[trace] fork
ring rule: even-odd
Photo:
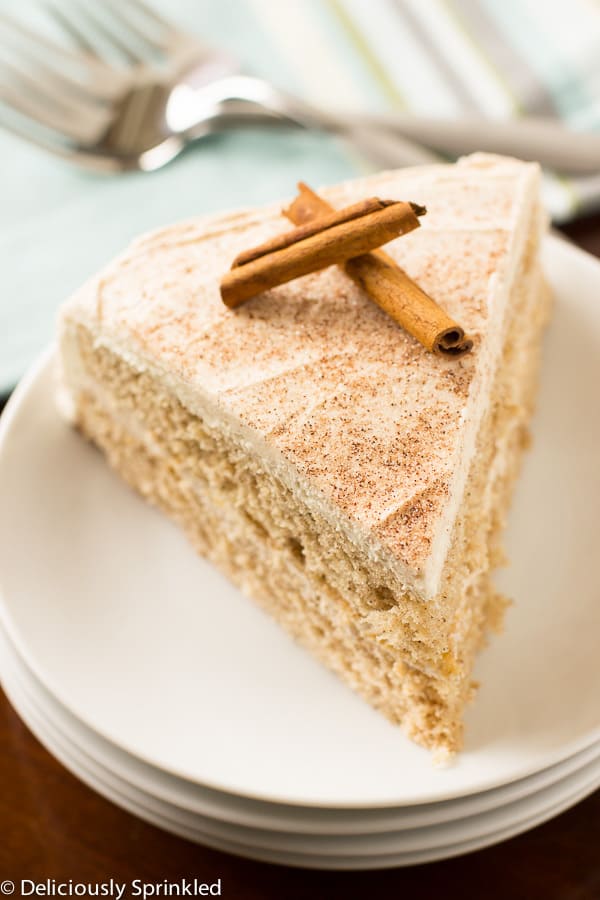
[[[453,155],[480,149],[537,159],[553,168],[580,174],[598,173],[600,154],[600,135],[576,135],[552,120],[520,119],[517,123],[493,122],[481,119],[443,120],[420,118],[404,114],[333,113],[292,97],[265,80],[241,74],[236,59],[175,27],[141,0],[107,0],[93,4],[45,2],[46,9],[75,42],[78,50],[70,50],[5,15],[1,16],[0,98],[5,108],[0,123],[31,142],[95,171],[138,169],[148,171],[164,166],[195,140],[239,125],[293,125],[330,131],[349,140],[370,160],[380,166],[410,165],[438,160],[426,147]]]
[[[78,50],[70,50],[1,13],[0,99],[9,115],[0,116],[0,125],[47,150],[97,172],[136,169],[148,171],[163,167],[197,139],[241,125],[283,125],[325,128],[347,137],[377,165],[404,165],[430,162],[438,157],[408,140],[376,133],[332,115],[323,117],[320,111],[285,94],[264,80],[240,74],[237,60],[178,29],[141,0],[106,0],[99,4],[45,2],[45,8],[74,42]]]

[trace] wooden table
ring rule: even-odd
[[[552,821],[508,842],[458,859],[413,868],[364,873],[311,872],[251,862],[188,843],[141,822],[100,797],[77,781],[39,745],[0,693],[0,884],[5,879],[96,881],[110,879],[129,882],[136,878],[152,883],[197,877],[202,881],[222,880],[222,896],[239,900],[294,900],[298,898],[358,898],[401,897],[492,900],[598,900],[600,896],[600,791]],[[576,242],[600,257],[600,215],[569,226],[565,231]]]

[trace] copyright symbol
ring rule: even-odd
[[[0,885],[0,893],[3,895],[11,895],[15,892],[15,887],[14,882],[9,880],[4,880]]]

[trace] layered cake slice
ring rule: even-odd
[[[424,349],[335,266],[266,291],[232,312],[220,300],[219,281],[237,254],[290,228],[279,206],[188,221],[142,237],[64,305],[60,325],[61,404],[83,434],[95,442],[126,481],[182,525],[197,551],[210,559],[293,636],[417,742],[444,753],[461,747],[463,709],[471,695],[474,658],[488,630],[499,627],[505,602],[492,585],[490,571],[502,560],[500,538],[531,415],[547,296],[537,255],[544,221],[539,202],[537,165],[477,154],[458,163],[381,173],[320,192],[337,209],[372,195],[415,201],[428,207],[421,227],[386,245],[385,249],[474,339],[473,351],[457,359],[437,356]]]

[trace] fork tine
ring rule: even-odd
[[[17,89],[3,83],[0,87],[0,99],[4,105],[36,124],[53,131],[75,142],[79,142],[87,137],[83,132],[80,123],[66,113],[48,103],[47,99],[21,87]]]
[[[154,8],[141,0],[128,0],[128,6],[133,9],[135,8],[140,13],[171,36],[182,33],[172,23],[160,16]]]
[[[111,67],[99,60],[84,57],[34,31],[5,13],[0,13],[0,30],[2,34],[0,49],[8,48],[28,55],[38,61],[42,58],[45,65],[50,66],[55,74],[60,73],[64,80],[68,81],[74,86],[92,85],[95,93],[99,96],[108,98],[113,97],[116,91],[122,88],[122,77]],[[78,72],[76,77],[68,72]]]
[[[141,53],[135,41],[130,39],[131,35],[123,34],[123,29],[110,28],[104,18],[91,11],[89,5],[85,6],[80,2],[70,2],[68,16],[63,3],[60,7],[52,0],[51,4],[47,1],[47,7],[59,23],[77,42],[80,47],[102,59],[102,45],[107,46],[124,56],[127,63],[136,64],[143,63],[146,59],[147,54]],[[99,36],[100,40],[94,42],[92,35]]]
[[[28,75],[36,74],[42,79],[45,85],[54,89],[56,95],[64,95],[66,99],[71,97],[75,100],[84,98],[93,103],[111,102],[118,92],[103,84],[93,88],[83,77],[74,75],[69,71],[65,65],[57,65],[55,61],[50,58],[42,59],[28,47],[12,47],[8,45],[3,48],[5,52],[0,54],[0,67],[4,65],[20,72],[21,76],[27,80]],[[7,50],[10,55],[12,49],[12,61],[6,57]],[[23,64],[25,60],[27,64],[27,69]]]
[[[102,56],[98,51],[96,46],[89,38],[85,31],[79,27],[72,17],[66,15],[64,9],[51,0],[45,0],[44,5],[47,11],[68,36],[72,39],[80,51],[93,58],[95,61],[102,62]]]
[[[86,83],[82,78],[78,78],[65,71],[45,62],[41,62],[33,56],[28,56],[31,71],[39,74],[47,87],[52,87],[56,95],[61,95],[66,102],[69,98],[74,103],[85,101],[86,105],[93,104],[104,104],[112,102],[120,95],[121,91],[112,89],[106,86],[92,86]]]
[[[135,4],[129,0],[123,9],[123,3],[118,0],[104,0],[105,8],[118,20],[120,27],[128,30],[137,40],[146,44],[151,51],[165,51],[168,47],[169,43],[168,39],[174,31],[167,31],[166,25],[160,28],[152,27],[148,28],[148,22],[142,22],[140,16],[130,15]],[[162,38],[157,35],[159,31],[167,32]]]
[[[0,27],[14,37],[18,37],[32,49],[39,51],[40,48],[65,58],[80,61],[81,57],[77,54],[67,48],[63,47],[44,36],[34,31],[15,19],[3,12],[0,12]]]
[[[53,106],[68,116],[80,121],[91,118],[101,109],[102,99],[86,90],[84,86],[74,82],[77,87],[73,88],[72,83],[64,78],[60,72],[56,72],[44,64],[37,61],[27,62],[20,56],[12,60],[0,59],[0,74],[8,72],[8,86],[17,87],[41,100],[47,105]]]
[[[31,65],[18,56],[14,59],[0,59],[0,97],[14,109],[43,125],[76,140],[83,141],[89,140],[101,132],[110,115],[110,106],[106,107],[63,90],[60,81],[58,86],[52,73],[48,74],[40,71],[40,64]]]
[[[107,156],[101,157],[71,143],[58,140],[46,134],[40,133],[35,127],[36,123],[28,122],[29,126],[33,124],[32,128],[24,124],[27,120],[26,116],[21,122],[16,123],[13,117],[8,118],[3,115],[0,106],[0,126],[17,137],[70,162],[74,162],[89,168],[90,160],[93,160],[95,171],[115,172],[127,168],[120,160]]]

